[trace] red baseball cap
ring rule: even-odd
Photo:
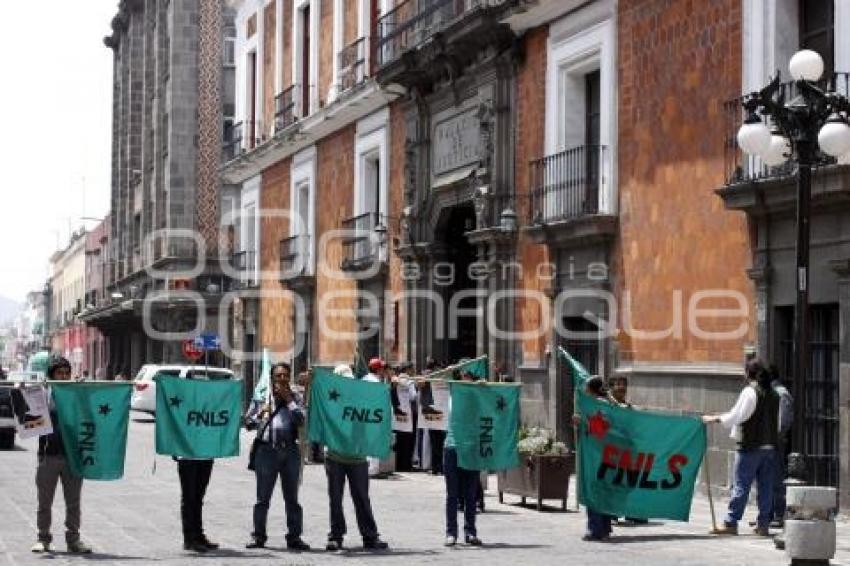
[[[369,370],[377,370],[384,369],[386,366],[385,362],[379,357],[374,357],[369,360],[368,365]]]

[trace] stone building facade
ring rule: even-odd
[[[221,0],[122,0],[112,23],[112,33],[103,41],[114,53],[111,210],[112,238],[107,269],[107,295],[105,304],[86,313],[84,319],[104,332],[109,341],[110,361],[109,374],[134,374],[142,364],[183,361],[178,336],[215,330],[221,296],[230,284],[221,266],[219,239],[221,186],[218,173],[226,112],[232,111],[232,67],[225,59],[224,29],[232,23],[232,13]]]
[[[720,202],[749,225],[747,277],[754,294],[751,317],[758,354],[774,363],[789,384],[793,384],[794,373],[793,357],[794,315],[797,284],[795,256],[796,230],[796,170],[787,164],[770,168],[741,153],[732,141],[742,118],[739,95],[761,89],[779,69],[786,78],[789,58],[801,47],[819,51],[826,65],[821,87],[848,95],[850,64],[850,12],[843,2],[800,2],[783,0],[774,2],[744,2],[741,27],[743,38],[740,57],[742,89],[728,98],[723,108],[728,126],[723,131],[724,139],[714,141],[718,150],[725,146],[724,176],[715,183]],[[848,213],[845,196],[850,186],[850,155],[837,159],[820,159],[813,171],[810,231],[809,306],[810,369],[806,379],[806,437],[804,441],[810,481],[819,485],[837,485],[842,508],[850,504],[850,383],[847,378],[850,356],[847,328],[848,304]],[[797,94],[795,84],[783,78],[781,88],[788,101]]]

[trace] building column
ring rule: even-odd
[[[839,387],[838,396],[839,430],[838,434],[839,474],[838,480],[839,506],[845,509],[850,505],[850,335],[847,331],[847,325],[850,320],[850,259],[830,261],[831,266],[837,275],[839,307]]]

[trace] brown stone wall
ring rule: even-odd
[[[726,289],[743,293],[753,312],[752,287],[745,273],[750,263],[746,222],[741,214],[726,211],[720,198],[713,192],[723,185],[723,128],[722,101],[735,97],[741,90],[741,3],[737,0],[702,2],[659,0],[624,0],[618,4],[619,148],[619,195],[621,240],[615,250],[615,280],[623,317],[623,296],[630,294],[633,326],[643,330],[660,330],[671,326],[673,292],[682,291],[684,327],[682,338],[642,340],[621,335],[619,342],[621,359],[642,361],[731,362],[741,361],[743,342],[753,340],[753,323],[744,339],[723,341],[699,339],[687,327],[687,303],[697,290]],[[741,320],[701,319],[701,328],[717,330],[735,328]],[[732,304],[702,302],[701,307],[726,307]]]
[[[283,23],[283,28],[282,41],[283,45],[282,56],[283,61],[282,70],[282,88],[292,85],[292,24],[293,13],[292,2],[284,2],[282,11]]]
[[[517,82],[516,127],[516,171],[517,213],[521,223],[527,221],[529,213],[530,162],[543,156],[545,124],[545,89],[541,87],[541,78],[546,76],[548,27],[541,27],[530,32],[524,37],[525,61],[518,71]],[[522,270],[519,287],[527,291],[548,293],[549,281],[537,277],[537,265],[549,261],[548,247],[533,243],[520,231],[517,251]],[[519,300],[517,306],[517,323],[520,331],[530,331],[552,325],[544,316],[544,308],[539,301],[529,298]],[[542,360],[549,335],[548,331],[537,338],[526,339],[522,344],[523,362],[533,364]],[[547,294],[546,304],[552,306]]]
[[[317,146],[316,242],[321,242],[322,235],[331,230],[340,229],[343,220],[351,216],[353,207],[354,149],[356,127],[351,125],[323,139]],[[328,328],[334,331],[352,334],[356,330],[355,315],[356,302],[354,296],[356,285],[354,280],[339,272],[342,256],[342,247],[340,238],[332,238],[323,246],[317,244],[316,318],[323,317]],[[325,364],[352,361],[355,341],[351,339],[333,339],[325,337],[317,327],[314,342],[314,363]],[[328,301],[327,309],[345,309],[345,314],[337,315],[323,310],[319,305],[322,297],[334,292],[346,292],[349,296]],[[321,273],[322,262],[336,274],[330,276]]]
[[[275,3],[273,2],[265,7],[264,14],[263,53],[262,71],[263,75],[262,111],[263,121],[263,132],[268,133],[273,123],[274,111],[275,83],[274,77],[275,65],[275,38],[276,24]]]
[[[358,39],[358,21],[359,17],[358,12],[358,0],[348,0],[345,2],[344,23],[343,44],[347,45]]]
[[[334,10],[333,2],[327,1],[321,3],[321,10],[318,37],[314,38],[311,37],[311,41],[319,41],[318,82],[314,78],[312,82],[318,85],[318,95],[321,107],[326,102],[330,86],[334,80],[333,75],[333,27],[334,21],[333,8]]]
[[[271,275],[279,270],[279,241],[289,232],[288,220],[270,216],[260,219],[261,231],[260,262],[261,270],[270,275],[261,281],[261,291],[279,296],[261,297],[260,302],[260,330],[259,334],[260,346],[269,348],[271,352],[279,353],[287,351],[293,344],[292,313],[292,303],[284,294],[284,289],[277,278]],[[287,158],[263,171],[261,190],[261,209],[265,213],[276,210],[288,210],[290,201],[290,171],[291,159]]]
[[[385,344],[388,360],[405,361],[409,356],[406,346],[407,337],[406,328],[406,315],[401,295],[405,288],[401,275],[402,267],[401,259],[393,250],[395,240],[401,238],[399,221],[404,205],[404,176],[406,131],[405,120],[405,113],[402,102],[397,102],[390,105],[389,142],[389,214],[391,218],[388,223],[389,251],[389,278],[388,289],[398,314],[394,321],[393,307],[388,305],[387,310],[388,324],[393,325],[395,330],[395,339]]]
[[[246,25],[246,37],[249,39],[253,37],[256,33],[257,29],[257,18],[256,13],[248,18]]]

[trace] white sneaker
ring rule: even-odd
[[[34,553],[47,553],[51,552],[50,543],[45,541],[38,541],[32,545],[31,550]]]
[[[447,536],[444,545],[447,547],[455,546],[457,542],[457,537],[453,536]]]

